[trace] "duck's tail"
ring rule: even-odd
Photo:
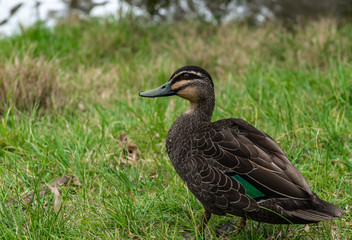
[[[340,218],[344,215],[344,211],[340,208],[335,205],[323,200],[322,200],[316,196],[314,197],[316,197],[313,202],[313,205],[311,209],[300,209],[293,211],[289,213],[298,218],[304,219],[308,221],[317,222],[323,221],[330,220],[334,218]]]

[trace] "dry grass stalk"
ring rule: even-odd
[[[218,27],[209,32],[209,28],[190,28],[188,24],[176,25],[176,30],[171,32],[174,42],[168,43],[164,47],[176,61],[180,63],[178,66],[186,64],[199,64],[207,69],[220,75],[230,72],[234,74],[246,72],[250,64],[264,64],[272,62],[276,62],[287,66],[287,63],[294,68],[300,69],[313,67],[325,69],[329,62],[327,56],[336,57],[341,57],[342,62],[351,57],[347,51],[343,52],[340,48],[342,47],[347,50],[352,46],[347,36],[342,35],[338,30],[338,22],[333,19],[322,19],[322,20],[309,23],[305,26],[298,26],[296,31],[290,31],[276,23],[269,23],[264,26],[255,29],[245,25],[239,25],[235,23],[229,23]],[[158,41],[157,45],[151,45],[156,51],[161,48]]]
[[[30,111],[36,106],[40,109],[50,112],[54,107],[63,106],[64,95],[63,94],[59,84],[59,76],[57,68],[55,67],[55,63],[46,61],[42,58],[32,58],[26,55],[23,59],[15,58],[14,61],[9,61],[4,64],[0,65],[0,114],[4,112],[9,107],[13,107],[19,110]]]

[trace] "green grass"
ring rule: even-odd
[[[303,225],[281,226],[252,222],[237,236],[228,231],[228,239],[349,239],[351,235],[352,169],[352,58],[351,51],[352,25],[338,26],[333,20],[322,21],[288,32],[279,26],[271,25],[255,28],[232,23],[218,27],[198,23],[150,24],[132,17],[125,17],[116,22],[113,18],[62,21],[52,30],[39,23],[18,35],[0,40],[0,93],[3,92],[0,121],[0,239],[44,239],[48,238],[83,239],[97,238],[108,239],[180,239],[190,237],[201,239],[195,232],[203,210],[200,204],[187,189],[172,167],[165,150],[165,138],[170,125],[187,107],[186,101],[175,97],[155,99],[138,98],[139,91],[156,87],[167,80],[174,70],[186,64],[200,64],[211,73],[215,83],[217,100],[213,120],[231,117],[242,118],[273,136],[305,177],[313,190],[322,198],[343,208],[347,214],[342,219],[310,226],[309,231]],[[82,185],[69,184],[59,187],[61,207],[58,212],[54,211],[54,195],[50,191],[42,197],[38,196],[40,189],[63,175],[73,175]],[[126,162],[125,152],[119,144],[119,137],[124,132],[140,149],[140,160]],[[210,236],[215,238],[217,229],[225,224],[238,223],[239,218],[214,216],[210,222]],[[5,204],[33,190],[37,196],[32,204]],[[31,88],[39,89],[44,84],[46,92],[37,96],[49,100],[44,104],[31,95]],[[4,88],[11,83],[14,78],[26,88]]]

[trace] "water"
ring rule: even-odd
[[[66,5],[60,0],[48,0],[42,1],[38,9],[35,8],[36,0],[0,0],[0,22],[8,17],[10,9],[14,7],[17,4],[22,2],[23,4],[21,8],[12,16],[6,24],[0,26],[0,36],[7,36],[20,31],[20,25],[25,27],[29,26],[38,20],[45,20],[49,26],[53,25],[55,21],[50,15],[55,11],[61,16],[66,12]],[[126,9],[127,11],[127,6],[121,3],[117,0],[110,0],[106,5],[100,6],[95,7],[91,12],[91,16],[102,16],[112,14],[116,14],[119,9]],[[104,1],[93,1],[97,3]]]

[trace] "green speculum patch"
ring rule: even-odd
[[[236,174],[237,175],[233,175],[233,176],[246,190],[246,194],[252,198],[254,199],[255,198],[263,197],[266,195],[263,193],[247,181],[240,176]]]

